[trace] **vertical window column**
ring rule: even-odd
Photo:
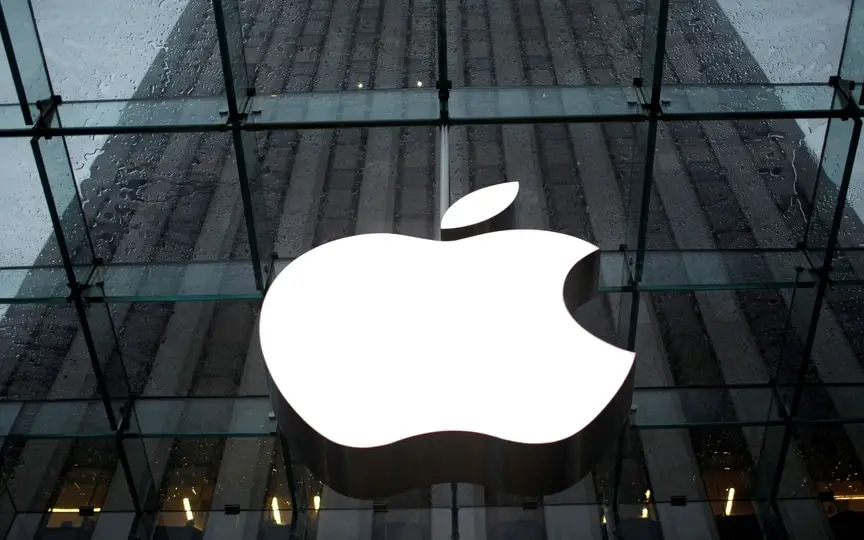
[[[272,259],[273,237],[264,199],[265,189],[262,175],[259,170],[256,138],[253,132],[244,131],[242,127],[250,114],[256,114],[254,100],[255,90],[247,70],[245,46],[240,9],[237,0],[212,0],[222,67],[226,91],[228,124],[231,130],[236,154],[236,160],[244,213],[244,218],[249,240],[250,251],[257,289],[264,291]]]

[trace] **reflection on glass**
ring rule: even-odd
[[[799,113],[810,116],[830,114],[835,92],[834,86],[827,84],[789,85],[755,85],[725,85],[700,86],[692,85],[666,85],[662,86],[663,113],[670,116],[691,114],[700,115],[731,113],[754,113],[784,115]]]
[[[226,122],[227,117],[219,112],[226,108],[224,97],[191,99],[187,98],[177,98],[160,100],[146,99],[107,101],[64,101],[58,108],[58,114],[62,131],[80,133],[101,128],[123,128],[127,131],[140,131],[144,128],[173,130],[180,126],[202,129],[218,127]]]
[[[581,117],[592,117],[592,121],[602,121],[604,117],[631,117],[640,113],[635,106],[637,98],[633,90],[628,87],[586,87],[535,87],[513,88],[454,88],[451,93],[450,104],[451,117],[457,122],[466,120],[479,121],[490,121],[504,119],[531,118],[546,118],[577,119]]]
[[[406,123],[419,122],[430,122],[438,117],[438,106],[437,92],[433,89],[415,90],[394,91],[378,90],[371,92],[361,92],[357,91],[262,95],[253,98],[251,106],[252,113],[251,122],[257,125],[272,128],[315,123],[336,124],[402,122]],[[357,83],[357,90],[363,90],[363,83]]]
[[[86,282],[94,256],[87,223],[84,215],[76,181],[72,168],[65,140],[61,137],[48,139],[42,138],[30,141],[44,195],[51,198],[57,221],[54,225],[59,228],[59,232],[73,268],[74,278],[80,282]]]
[[[207,0],[174,1],[108,2],[70,8],[70,4],[34,0],[32,6],[55,93],[69,100],[120,99],[147,97],[208,96],[224,94],[211,2]],[[99,18],[94,20],[93,11],[98,7]]]

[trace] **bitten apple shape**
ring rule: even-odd
[[[517,494],[540,495],[557,492],[580,480],[596,463],[621,431],[631,404],[634,354],[596,338],[574,321],[573,312],[597,290],[599,252],[595,246],[572,236],[541,230],[509,230],[519,185],[507,182],[472,193],[453,205],[442,219],[442,242],[386,233],[361,235],[333,241],[307,252],[282,271],[267,291],[260,319],[260,341],[271,385],[270,391],[279,427],[311,471],[336,491],[356,498],[380,498],[418,487],[447,482],[471,482]]]

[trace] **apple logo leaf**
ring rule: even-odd
[[[486,187],[468,194],[457,201],[448,208],[441,220],[441,240],[446,241],[457,240],[490,232],[512,229],[514,225],[514,206],[519,190],[518,182],[507,182]]]
[[[365,234],[332,241],[303,254],[281,272],[266,293],[259,324],[260,342],[278,425],[308,468],[332,489],[354,498],[381,498],[434,483],[468,482],[523,495],[543,495],[558,492],[582,479],[596,464],[625,426],[632,398],[634,355],[593,336],[573,319],[576,308],[596,293],[600,250],[584,240],[551,231],[512,229],[513,207],[519,191],[517,183],[504,183],[473,192],[454,203],[441,219],[441,241],[390,234]]]

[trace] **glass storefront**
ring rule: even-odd
[[[864,160],[857,160],[864,102],[864,3],[860,0],[186,0],[0,0],[0,312],[0,538],[11,540],[80,539],[530,540],[578,539],[860,539],[864,519]],[[599,337],[637,352],[634,401],[628,425],[596,470],[562,493],[533,500],[466,484],[433,485],[384,500],[351,500],[317,481],[293,455],[272,419],[264,367],[255,343],[261,300],[274,275],[306,251],[336,238],[378,231],[435,239],[443,210],[472,190],[506,181],[521,183],[516,226],[564,232],[601,247],[600,290],[579,312],[580,322]],[[341,406],[325,380],[295,380],[319,388],[322,406]],[[538,418],[568,414],[525,401]]]

